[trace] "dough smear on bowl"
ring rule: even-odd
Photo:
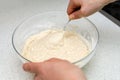
[[[89,54],[90,50],[87,44],[86,43],[85,39],[83,37],[76,33],[71,31],[57,30],[47,30],[43,31],[37,34],[30,36],[26,41],[22,52],[22,56],[27,59],[33,62],[39,62],[50,59],[51,58],[58,58],[67,60],[71,62],[75,62],[79,60]]]

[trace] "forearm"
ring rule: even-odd
[[[102,2],[101,3],[105,5],[106,5],[113,2],[118,1],[116,0],[101,0]]]

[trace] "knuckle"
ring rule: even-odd
[[[49,59],[49,61],[56,61],[60,60],[56,58],[53,58]]]
[[[81,13],[83,17],[89,16],[88,15],[87,10],[85,9],[81,9]]]

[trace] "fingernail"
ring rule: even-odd
[[[75,16],[74,15],[70,15],[69,18],[71,20],[75,18]]]
[[[23,69],[26,71],[30,71],[30,65],[27,63],[26,62],[23,66]]]

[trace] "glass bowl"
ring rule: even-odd
[[[51,29],[54,28],[59,29],[63,29],[65,24],[67,23],[68,19],[67,13],[60,11],[53,11],[51,12],[47,12],[38,14],[29,18],[25,20],[17,26],[13,33],[12,38],[12,43],[13,47],[17,54],[23,62],[31,62],[31,61],[25,58],[21,55],[23,47],[27,38],[30,36],[40,32],[47,29]],[[98,31],[96,27],[91,21],[86,18],[80,18],[82,19],[73,20],[67,25],[66,30],[72,30],[76,32],[81,35],[88,41],[91,48],[91,50],[89,54],[83,58],[78,61],[77,61],[72,64],[75,64],[81,67],[82,67],[89,62],[89,61],[93,56],[95,54],[94,51],[96,47],[97,43],[98,45],[98,40],[99,36]]]

